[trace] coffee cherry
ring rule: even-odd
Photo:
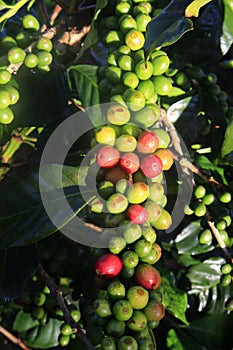
[[[125,332],[125,327],[126,329],[125,323],[124,321],[120,321],[114,318],[109,320],[106,325],[106,333],[111,336],[115,338],[118,338],[122,336]]]
[[[38,21],[33,15],[29,14],[28,14],[24,16],[22,20],[22,24],[25,29],[31,29],[37,31],[39,30],[40,26],[39,22]]]
[[[45,51],[41,51],[36,54],[38,59],[38,68],[48,67],[52,62],[53,58],[52,54],[49,52]]]
[[[151,300],[147,303],[149,304],[144,308],[143,312],[144,312],[146,317],[148,321],[154,322],[159,321],[165,316],[165,309],[162,303],[159,302],[155,300]]]
[[[130,113],[128,109],[124,106],[120,104],[114,104],[108,109],[107,114],[107,120],[114,125],[123,125],[128,123],[130,119]]]
[[[105,180],[110,181],[111,181],[115,186],[117,182],[122,179],[128,179],[128,177],[127,173],[123,171],[124,170],[117,166],[111,169],[107,170],[105,177]]]
[[[110,30],[107,34],[105,38],[105,43],[109,46],[116,47],[122,44],[123,36],[122,38],[122,33],[116,30]]]
[[[0,92],[0,109],[2,109],[6,108],[10,105],[11,101],[10,95],[8,91],[4,89],[5,90],[1,89]]]
[[[37,306],[41,306],[44,305],[44,304],[46,300],[46,295],[42,292],[34,292],[32,300],[33,304]]]
[[[141,163],[140,167],[144,175],[149,178],[153,178],[159,175],[162,171],[162,162],[160,158],[155,155],[147,155],[141,162]]]
[[[222,194],[220,194],[218,198],[220,202],[224,203],[228,203],[231,202],[232,197],[231,194],[232,193],[226,192]]]
[[[163,209],[162,209],[161,213],[158,219],[153,223],[153,227],[158,230],[166,230],[170,227],[172,223],[172,219],[171,216],[167,210]]]
[[[125,42],[128,47],[133,51],[139,50],[143,47],[145,40],[145,38],[143,34],[139,31],[135,29],[132,29],[128,31],[125,37]]]
[[[125,240],[127,244],[131,244],[133,243],[141,237],[142,233],[142,231],[140,225],[136,224],[131,224],[126,228],[124,230],[123,235]]]
[[[158,147],[159,149],[162,148],[167,148],[169,146],[170,142],[170,137],[168,133],[163,129],[159,128],[153,128],[151,131],[156,133],[157,136],[159,141]]]
[[[119,161],[120,157],[120,154],[118,150],[110,146],[103,146],[97,153],[97,155],[96,160],[98,165],[103,168],[111,168],[115,166]]]
[[[219,220],[215,225],[218,230],[225,230],[227,226],[227,224],[225,220]]]
[[[6,35],[6,36],[0,39],[0,45],[1,53],[5,53],[4,54],[8,52],[12,47],[16,47],[17,46],[17,42],[16,41],[13,37]]]
[[[139,204],[133,204],[131,205],[130,205],[127,211],[127,215],[129,219],[132,223],[138,224],[142,224],[146,222],[148,218],[148,214],[145,208]]]
[[[160,274],[156,268],[148,264],[144,263],[140,263],[137,267],[135,273],[135,280],[138,284],[146,289],[157,289],[161,283],[161,278]]]
[[[163,74],[167,71],[170,64],[170,60],[168,56],[166,54],[164,55],[159,55],[155,57],[152,61],[153,71],[153,75],[155,76],[159,76]]]
[[[130,71],[134,70],[134,66],[135,66],[134,62],[131,56],[124,54],[126,55],[121,55],[117,60],[118,66],[119,66],[121,70],[126,71]]]
[[[117,300],[113,306],[113,314],[117,320],[122,321],[127,321],[132,317],[133,313],[133,308],[129,301],[125,300]]]
[[[147,131],[145,131],[139,135],[138,140],[137,147],[137,151],[144,154],[153,153],[155,152],[158,146],[158,139],[157,135],[153,132]]]
[[[167,170],[169,170],[172,166],[174,162],[174,160],[171,152],[167,149],[160,149],[156,151],[155,154],[157,156],[161,159],[162,163],[162,169],[166,171]]]
[[[152,249],[152,244],[144,239],[141,239],[137,241],[134,246],[134,250],[138,256],[140,258],[144,257],[148,255]]]
[[[225,274],[223,275],[231,273],[232,269],[232,266],[231,265],[227,263],[227,264],[222,265],[221,270],[222,274]]]
[[[200,234],[199,239],[200,244],[210,244],[212,241],[212,232],[208,229],[203,230]]]
[[[206,191],[205,187],[200,185],[201,186],[197,186],[194,191],[194,196],[198,199],[200,199],[204,197],[206,193]]]
[[[133,251],[127,250],[129,251],[125,251],[122,255],[122,260],[124,267],[129,268],[127,269],[132,269],[137,266],[138,262],[139,262],[139,258],[137,254]]]
[[[96,314],[97,315],[104,318],[107,317],[111,316],[112,314],[111,308],[111,304],[107,299],[103,298],[99,298],[95,299],[92,305],[93,309]]]
[[[68,336],[72,334],[73,333],[72,330],[71,326],[68,324],[66,323],[62,325],[60,329],[62,335]]]
[[[6,107],[8,108],[0,109],[0,123],[5,124],[9,124],[13,121],[14,117],[13,111],[10,108]]]
[[[75,310],[71,310],[70,314],[72,318],[73,318],[76,323],[80,321],[81,318],[81,314],[79,310],[77,309],[73,309]]]
[[[147,325],[147,319],[145,315],[142,311],[136,310],[133,313],[132,317],[126,322],[128,328],[133,331],[139,331],[145,329]]]
[[[202,199],[203,203],[206,205],[211,205],[213,202],[214,204],[215,198],[214,194],[210,193],[205,195],[204,196]]]
[[[149,193],[149,189],[148,185],[143,182],[137,182],[127,188],[126,193],[127,198],[129,202],[130,203],[135,204],[139,204],[143,202],[147,199]]]
[[[59,338],[59,342],[60,346],[64,347],[68,346],[68,345],[70,341],[70,336],[66,335],[60,335]]]
[[[115,281],[111,283],[110,283],[107,288],[107,292],[110,299],[110,300],[115,301],[122,299],[124,299],[126,292],[124,285],[119,281]]]
[[[139,82],[138,76],[135,73],[131,72],[127,72],[123,74],[122,79],[123,83],[126,87],[134,89],[138,86]]]
[[[146,61],[142,60],[143,61],[140,61],[136,64],[135,71],[136,74],[140,80],[148,80],[152,75],[153,71],[153,67],[151,62],[150,61]]]
[[[147,290],[140,286],[134,286],[130,288],[129,288],[126,295],[128,300],[134,309],[139,310],[139,309],[143,309],[147,304],[149,299],[149,295]]]
[[[141,257],[140,260],[145,263],[152,265],[153,265],[161,258],[162,254],[162,250],[160,246],[156,243],[152,245],[152,249],[151,250],[145,257]]]
[[[98,143],[100,143],[112,146],[115,144],[116,133],[114,129],[112,127],[108,126],[103,126],[99,128],[98,128],[95,133],[95,138]]]
[[[121,16],[119,20],[119,25],[122,33],[125,34],[130,30],[133,29],[137,29],[137,25],[135,20],[130,14],[126,14],[122,16]]]
[[[146,14],[150,14],[150,13],[152,10],[152,6],[149,2],[145,1],[136,1],[134,0],[135,3],[140,2],[140,3],[135,6],[134,6],[133,10],[133,14],[135,17],[139,14],[143,13]]]
[[[103,199],[108,199],[110,195],[113,195],[111,194],[115,193],[115,189],[113,183],[109,181],[104,181],[100,183],[98,187],[98,192]]]
[[[233,311],[233,298],[231,297],[226,301],[225,305],[226,309],[231,312]]]
[[[128,336],[123,336],[118,339],[117,344],[117,349],[120,350],[138,350],[138,346],[136,340],[131,336],[126,335]]]
[[[152,81],[150,80],[145,80],[141,81],[137,87],[137,90],[143,93],[144,97],[145,97],[147,101],[148,100],[154,95],[154,86]]]
[[[148,14],[140,13],[142,14],[138,14],[135,19],[136,21],[137,26],[137,30],[139,30],[141,32],[146,32],[146,29],[148,24],[151,20],[151,18]]]
[[[149,128],[159,119],[160,115],[160,110],[159,106],[150,104],[147,104],[145,107],[138,111],[134,114],[134,122],[138,124],[144,128]]]
[[[161,214],[163,209],[156,203],[152,201],[148,200],[144,205],[144,206],[148,213],[148,217],[147,221],[151,223],[156,222],[159,218]]]
[[[199,203],[195,206],[194,213],[197,217],[201,217],[205,215],[206,213],[206,207],[204,203],[202,202]]]
[[[143,226],[142,229],[142,236],[148,241],[152,244],[155,242],[157,237],[156,232],[151,226]]]
[[[232,281],[232,277],[231,274],[226,274],[222,276],[221,281],[221,285],[225,287],[230,285]]]
[[[132,152],[136,149],[137,143],[137,141],[135,137],[134,136],[126,135],[121,135],[116,141],[116,147],[120,152],[124,152],[128,153]]]
[[[52,50],[53,46],[52,42],[49,38],[43,37],[42,37],[37,40],[36,45],[37,50],[41,50],[49,52]]]
[[[115,338],[111,337],[106,337],[102,340],[101,344],[101,348],[99,349],[104,350],[114,350],[118,349],[116,347]]]
[[[0,85],[2,85],[6,84],[10,81],[11,77],[11,73],[8,70],[4,69],[2,70],[0,70]]]
[[[134,111],[138,111],[144,107],[145,105],[145,98],[143,94],[139,91],[131,89],[127,90],[126,89],[125,95],[127,103],[129,106],[130,110]]]
[[[120,83],[122,74],[122,72],[120,68],[116,66],[112,65],[106,68],[105,75],[106,79],[113,84],[115,84]]]
[[[172,89],[172,84],[170,79],[162,75],[160,75],[152,78],[152,79],[154,86],[155,91],[157,94],[162,96],[169,95]]]
[[[116,236],[114,236],[110,238],[108,245],[109,251],[114,254],[119,254],[126,246],[126,242],[124,238],[122,237]]]
[[[153,182],[155,183],[149,184],[149,192],[148,199],[153,200],[151,201],[157,202],[161,199],[164,194],[164,187],[159,183]]]
[[[14,64],[19,64],[23,62],[25,58],[26,54],[24,50],[18,47],[14,47],[9,50],[7,55],[9,63]]]
[[[108,253],[103,255],[96,260],[95,267],[95,271],[97,276],[101,278],[105,278],[110,279],[116,277],[120,272],[122,268],[122,263],[121,259],[117,256],[113,254]]]
[[[134,153],[126,153],[121,156],[120,161],[119,163],[121,167],[126,173],[131,174],[135,173],[139,168],[140,166],[140,161],[138,156]]]
[[[123,213],[126,210],[128,206],[128,202],[127,198],[123,195],[118,193],[115,193],[109,197],[106,203],[107,208],[110,213],[115,214]]]
[[[143,338],[138,340],[138,350],[153,350],[155,348],[154,345],[153,340],[149,338]]]

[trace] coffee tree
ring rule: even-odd
[[[233,303],[232,270],[233,241],[232,220],[232,157],[233,151],[232,132],[233,98],[231,88],[232,75],[233,5],[231,0],[171,1],[109,0],[60,2],[19,0],[18,2],[1,1],[0,72],[0,117],[1,177],[0,252],[1,269],[0,280],[0,341],[2,349],[55,349],[148,350],[159,349],[186,350],[233,349],[233,337],[231,332]]]

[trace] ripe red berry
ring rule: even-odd
[[[160,158],[153,154],[146,156],[141,162],[140,168],[144,175],[149,178],[153,178],[159,175],[162,171],[162,162]]]
[[[147,289],[157,289],[161,283],[161,277],[159,272],[156,268],[151,265],[144,263],[143,264],[139,264],[136,269],[134,277],[135,277],[136,284],[137,283],[143,287]]]
[[[130,174],[134,173],[139,169],[140,163],[139,157],[134,153],[124,153],[120,159],[120,165],[123,170],[127,173]]]
[[[103,278],[110,279],[115,277],[119,274],[122,269],[123,265],[121,260],[117,255],[108,253],[101,256],[96,260],[95,267],[95,271],[97,276],[101,278]]]
[[[141,133],[138,138],[137,148],[138,152],[146,154],[150,153],[154,153],[157,150],[159,142],[158,136],[154,132],[150,131],[145,131]]]
[[[119,161],[120,157],[120,154],[118,150],[110,146],[104,146],[98,151],[96,159],[98,165],[103,168],[111,168],[115,166]]]
[[[127,211],[127,214],[130,221],[135,224],[142,224],[146,222],[148,218],[148,213],[146,209],[142,206],[138,204],[134,204],[130,206]]]

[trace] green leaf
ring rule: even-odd
[[[222,146],[221,150],[221,154],[222,158],[223,158],[233,151],[233,144],[232,140],[233,130],[233,122],[231,122],[228,126],[226,130]]]
[[[190,281],[192,286],[192,291],[191,289],[190,294],[195,293],[199,293],[205,290],[205,289],[209,289],[217,285],[220,281],[221,275],[222,275],[221,270],[221,266],[224,262],[225,260],[223,258],[219,257],[213,257],[212,259],[208,259],[198,264],[194,265],[189,268],[187,273],[186,276]]]
[[[175,317],[183,322],[183,323],[188,324],[188,322],[186,319],[185,312],[187,308],[188,299],[187,298],[187,294],[179,289],[175,286],[174,275],[170,272],[161,271],[162,279],[162,281],[160,286],[158,289],[161,293],[163,297],[162,301],[165,308],[165,309]]]
[[[25,332],[35,327],[38,327],[39,325],[39,321],[35,319],[33,319],[30,313],[27,313],[22,310],[20,310],[17,314],[14,320],[13,325],[13,331],[20,333]]]
[[[37,349],[46,349],[57,346],[59,345],[59,341],[58,341],[60,333],[60,328],[64,321],[53,318],[49,318],[48,322],[44,325],[33,325],[33,321],[32,323],[32,327],[26,331],[24,332],[19,332],[20,336],[26,344],[29,347]]]
[[[168,349],[175,350],[185,350],[182,345],[182,344],[179,339],[177,335],[177,334],[174,329],[170,329],[168,333],[167,338],[166,340]]]
[[[202,169],[207,170],[214,172],[216,172],[219,176],[220,177],[223,184],[227,185],[227,181],[224,174],[224,169],[213,164],[207,157],[203,156],[198,156],[197,161],[197,163]]]
[[[98,87],[97,74],[98,66],[91,65],[85,64],[70,67],[68,71],[69,81],[70,90],[74,91],[78,96],[81,100],[84,108],[99,104],[99,91]]]
[[[196,221],[192,222],[182,230],[180,234],[178,234],[175,240],[175,244],[179,254],[190,253],[188,254],[194,255],[199,254],[210,251],[210,250],[214,249],[214,246],[210,244],[211,245],[204,245],[199,243],[199,239],[198,237],[202,229],[201,224],[200,226],[200,221]]]
[[[5,299],[12,299],[18,296],[23,290],[28,279],[35,274],[39,262],[39,258],[37,250],[35,245],[28,245],[30,246],[5,249],[0,249],[0,267],[1,265],[0,274],[0,298]]]
[[[211,1],[213,0],[195,0],[186,8],[185,12],[185,16],[188,17],[193,17],[191,16],[198,17],[199,15],[199,11],[201,7],[202,7]]]
[[[193,25],[192,21],[184,16],[184,2],[176,1],[171,1],[167,7],[156,17],[148,24],[147,29],[147,33],[145,42],[144,47],[147,52],[148,57],[152,51],[157,48],[164,47],[173,44],[177,41],[187,32],[193,29]]]
[[[224,8],[224,20],[222,28],[222,34],[220,42],[221,50],[223,55],[225,55],[227,53],[231,46],[233,42],[233,27],[232,18],[233,8],[232,1],[230,0],[223,0]]]
[[[44,207],[38,188],[38,180],[36,175],[34,173],[33,180],[25,179],[25,181],[21,181],[4,186],[0,191],[0,196],[5,199],[0,204],[0,248],[4,248],[27,245],[38,241],[56,232],[70,222],[83,208],[86,204],[79,191],[77,186],[70,186],[64,189],[64,194],[62,189],[52,189],[48,186],[49,201],[47,204],[47,209],[57,209],[56,220],[56,227],[50,220]],[[68,208],[64,211],[63,204],[64,198],[66,199],[72,209]],[[91,193],[89,198],[92,197]]]

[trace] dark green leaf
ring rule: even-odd
[[[201,292],[207,289],[211,288],[215,286],[220,282],[221,275],[221,265],[226,261],[222,258],[218,257],[213,257],[215,258],[209,259],[204,261],[199,264],[194,265],[189,268],[187,273],[186,276],[190,281],[192,285],[192,293],[195,292]]]
[[[227,53],[231,46],[233,42],[233,29],[232,16],[233,10],[232,1],[230,0],[223,0],[224,6],[224,20],[222,28],[222,34],[220,43],[221,45],[221,49],[224,56]]]
[[[166,272],[164,271],[161,273],[162,277],[162,281],[160,286],[158,290],[160,291],[163,297],[163,303],[165,307],[165,309],[175,317],[180,320],[186,324],[188,324],[187,320],[186,319],[185,312],[187,308],[188,299],[187,298],[187,294],[184,292],[178,289],[175,285],[174,276],[171,272]]]
[[[207,314],[218,314],[223,313],[226,311],[225,304],[228,299],[233,295],[233,286],[232,284],[228,286],[223,286],[219,283],[218,285],[210,289],[209,297],[207,301],[205,310]]]
[[[232,140],[233,130],[233,122],[231,122],[228,126],[226,130],[222,146],[221,150],[221,154],[222,158],[223,158],[233,151],[233,144]]]
[[[18,312],[14,320],[13,325],[13,331],[20,333],[25,332],[35,327],[38,327],[39,325],[39,321],[32,318],[31,314],[29,313],[27,313],[22,310]]]
[[[147,35],[144,47],[148,55],[155,49],[158,48],[168,46],[175,43],[177,41],[187,32],[193,29],[193,24],[191,20],[183,16],[178,12],[174,12],[164,9],[160,15],[159,15],[150,22],[147,27]]]
[[[31,276],[35,274],[39,262],[39,258],[37,250],[35,245],[28,245],[30,246],[5,249],[0,249],[0,264],[1,268],[0,273],[0,298],[5,299],[10,299],[14,298],[20,294],[23,290],[27,281]]]
[[[57,189],[51,190],[51,184],[42,184],[48,189],[49,201],[47,204],[47,208],[51,208],[56,211],[56,216],[53,221],[56,221],[56,226],[51,222],[43,205],[40,194],[38,190],[38,180],[36,176],[34,178],[35,182],[26,180],[17,182],[1,189],[0,196],[5,199],[0,204],[0,247],[3,248],[26,245],[40,240],[56,232],[70,222],[82,209],[85,202],[80,193],[77,186],[72,186],[65,188],[63,194],[63,189]],[[72,209],[68,208],[64,210],[63,205],[64,197],[66,199]]]
[[[52,318],[49,318],[48,322],[44,325],[32,326],[31,329],[27,330],[27,331],[20,334],[22,339],[23,339],[27,346],[37,349],[46,349],[57,346],[59,343],[58,339],[60,334],[60,330],[61,324],[65,322],[64,321]]]
[[[182,230],[180,234],[178,234],[175,240],[176,248],[178,249],[178,253],[181,254],[188,253],[192,255],[200,254],[211,250],[214,249],[214,246],[210,244],[211,245],[204,245],[199,243],[199,239],[198,237],[202,229],[201,224],[200,226],[200,221],[196,221],[192,222]]]
[[[221,314],[209,316],[205,316],[193,321],[187,326],[180,326],[186,330],[187,334],[191,336],[192,339],[197,339],[200,344],[206,349],[213,349],[230,350],[233,343],[232,325],[233,319],[233,313],[229,314],[231,315]]]
[[[93,65],[88,65],[85,64],[81,65],[73,66],[68,70],[70,90],[75,91],[79,99],[81,99],[84,108],[99,104],[99,93],[97,79],[97,73],[98,67]]]

